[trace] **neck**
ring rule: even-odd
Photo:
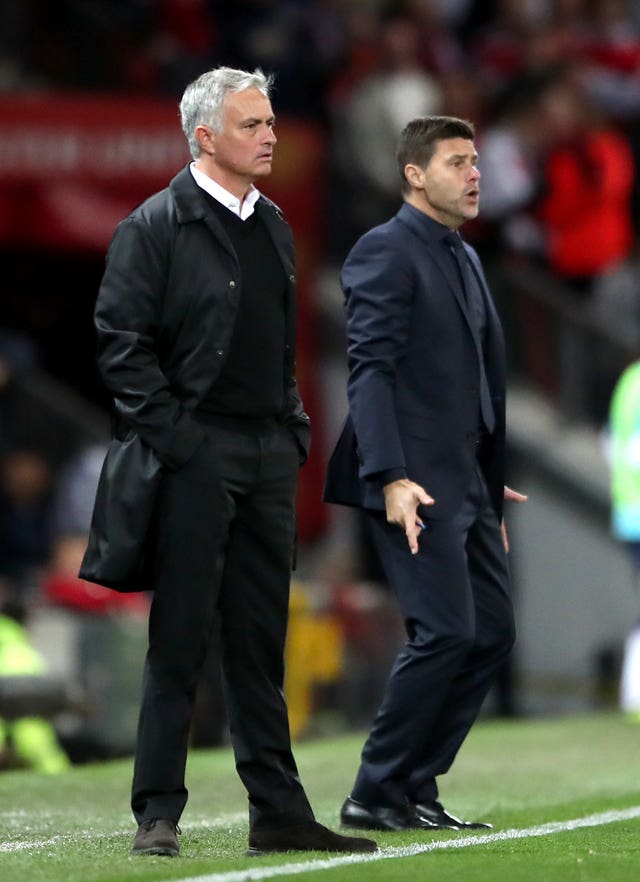
[[[413,190],[403,196],[405,202],[428,216],[435,221],[447,227],[455,233],[461,225],[461,221],[452,217],[448,214],[440,211],[426,201],[421,190]]]
[[[252,187],[253,181],[230,174],[216,165],[214,161],[209,157],[201,157],[194,162],[196,168],[234,196],[242,203]]]

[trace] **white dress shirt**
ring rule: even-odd
[[[197,184],[210,195],[236,215],[242,220],[249,218],[254,212],[254,207],[261,194],[253,185],[245,196],[242,201],[228,191],[196,167],[193,161],[190,165],[190,170]]]

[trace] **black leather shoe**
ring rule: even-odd
[[[296,825],[251,831],[249,835],[249,847],[246,853],[249,856],[257,856],[273,852],[301,851],[348,852],[372,852],[378,849],[377,843],[369,839],[357,837],[343,836],[332,831],[315,821],[307,821]]]
[[[464,821],[448,813],[437,800],[432,803],[426,804],[415,804],[415,811],[419,817],[430,822],[439,829],[468,830],[492,829],[492,825],[488,823],[474,822]]]
[[[131,853],[133,855],[154,855],[176,857],[179,853],[179,845],[177,835],[180,831],[176,821],[165,819],[149,819],[141,822],[136,833]]]
[[[345,827],[386,831],[414,830],[431,830],[438,829],[437,825],[426,819],[419,817],[412,805],[395,807],[367,805],[348,797],[343,804],[340,815],[341,824]]]

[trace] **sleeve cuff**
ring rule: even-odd
[[[398,467],[380,471],[367,476],[367,480],[376,481],[382,488],[387,484],[397,480],[401,480],[407,478],[407,473],[405,467]]]

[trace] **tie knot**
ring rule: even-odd
[[[443,236],[443,240],[448,247],[457,250],[463,250],[464,246],[462,240],[457,232],[450,231]]]

